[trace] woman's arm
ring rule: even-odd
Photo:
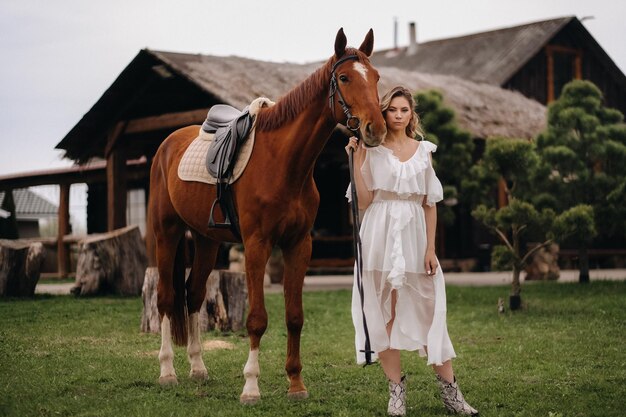
[[[435,245],[437,221],[437,209],[436,204],[431,205],[427,204],[427,196],[425,196],[422,205],[424,211],[426,227],[426,251],[424,260],[426,273],[433,276],[438,265],[437,258],[435,252]],[[431,163],[432,165],[432,158]]]
[[[424,260],[426,272],[430,275],[434,275],[436,269],[438,264],[435,252],[435,241],[437,221],[437,209],[436,205],[430,206],[423,202],[423,207],[425,216],[426,228],[426,251]]]
[[[366,186],[361,172],[361,168],[365,160],[367,152],[363,145],[357,142],[355,137],[351,137],[347,146],[346,147],[346,152],[350,152],[350,148],[355,149],[353,156],[354,168],[354,177],[358,202],[358,206],[359,210],[365,210],[371,203],[373,198],[373,194]]]

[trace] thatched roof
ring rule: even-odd
[[[316,70],[321,64],[301,64],[267,62],[232,56],[225,57],[142,50],[124,70],[102,96],[56,147],[66,151],[65,156],[82,163],[93,157],[103,157],[107,141],[107,134],[119,121],[206,108],[218,103],[226,103],[242,109],[259,95],[277,100]],[[483,138],[498,135],[510,137],[531,138],[541,131],[545,123],[545,107],[521,94],[485,84],[478,84],[450,76],[419,73],[393,68],[378,67],[381,74],[380,93],[395,85],[402,84],[415,91],[437,89],[443,94],[445,102],[456,111],[460,126],[470,131],[473,136]],[[142,155],[128,155],[136,158]]]
[[[456,111],[460,125],[477,137],[485,138],[497,135],[512,137],[531,138],[540,132],[545,125],[545,107],[537,102],[529,99],[518,93],[485,84],[479,84],[450,76],[421,73],[394,68],[378,67],[381,77],[379,88],[381,94],[396,85],[401,84],[416,92],[433,89],[441,91],[447,104]],[[237,107],[244,107],[256,96],[266,96],[275,100],[284,94],[304,79],[317,68],[320,64],[310,64],[304,65],[285,63],[273,63],[237,57],[221,57],[152,51],[157,57],[206,91],[220,98],[225,102]]]
[[[415,52],[411,54],[408,47],[391,50],[378,51],[372,56],[372,61],[375,65],[396,67],[414,71],[431,72],[456,76],[464,79],[498,85],[503,85],[554,36],[567,24],[578,19],[573,16],[569,16],[512,27],[451,38],[419,43]]]

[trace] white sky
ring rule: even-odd
[[[377,49],[393,46],[393,19],[397,16],[399,27],[399,45],[407,44],[407,23],[416,20],[420,42],[570,15],[595,17],[583,24],[622,70],[626,72],[626,48],[624,44],[626,9],[626,2],[621,0],[478,0],[396,1],[340,0],[264,0],[219,0],[0,0],[0,49],[2,60],[0,68],[0,175],[71,165],[53,148],[92,106],[141,48],[219,55],[234,55],[273,61],[304,62],[325,59],[332,54],[334,37],[339,27],[344,27],[350,45],[358,47],[369,27],[374,29]]]

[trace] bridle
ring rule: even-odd
[[[356,134],[358,132],[361,123],[359,119],[351,114],[350,110],[350,106],[346,104],[345,100],[338,86],[335,72],[339,65],[350,60],[357,60],[359,59],[357,55],[348,55],[338,60],[332,67],[329,92],[329,106],[334,119],[335,113],[334,97],[337,93],[339,103],[347,119],[345,123],[348,129]]]
[[[348,153],[349,159],[349,167],[351,187],[351,207],[353,219],[353,247],[355,258],[355,265],[356,285],[359,296],[361,307],[361,315],[365,339],[364,344],[364,348],[359,350],[365,355],[365,365],[372,364],[372,356],[375,352],[371,348],[368,326],[364,310],[364,290],[362,278],[362,270],[363,266],[361,242],[359,233],[360,223],[356,190],[356,186],[354,178],[354,167],[353,150]],[[360,119],[352,115],[338,86],[335,72],[338,66],[349,60],[358,60],[358,55],[348,55],[338,60],[332,67],[329,94],[329,105],[334,119],[335,116],[334,97],[337,93],[339,103],[346,117],[346,127],[353,132],[354,136],[359,137]]]

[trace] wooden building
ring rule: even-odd
[[[65,150],[65,156],[82,165],[106,160],[106,178],[88,182],[88,232],[92,234],[125,226],[129,190],[140,193],[144,202],[148,199],[148,173],[151,160],[161,142],[174,130],[183,126],[202,123],[210,107],[220,102],[242,108],[260,95],[276,100],[314,71],[319,64],[304,65],[266,62],[236,57],[222,57],[142,50],[102,96],[56,147]],[[394,85],[403,84],[415,91],[436,89],[442,92],[448,105],[455,109],[459,124],[477,138],[486,138],[495,135],[528,138],[535,136],[545,126],[545,107],[519,94],[495,86],[481,85],[452,76],[426,74],[394,68],[380,68],[381,76],[380,90],[385,91]],[[321,203],[314,231],[314,258],[331,265],[329,258],[349,259],[351,255],[351,226],[348,207],[344,195],[348,180],[347,163],[344,149],[346,137],[337,129],[318,160],[315,176],[321,195]],[[132,179],[128,174],[129,161],[145,161],[144,165],[135,165]]]
[[[410,41],[407,47],[378,51],[372,56],[372,62],[378,66],[390,66],[414,71],[452,75],[464,79],[498,86],[517,91],[544,104],[549,103],[558,97],[564,84],[574,79],[583,79],[591,81],[598,86],[604,95],[606,104],[626,114],[626,77],[583,25],[575,16],[570,16],[458,37],[418,43],[415,34],[415,25],[410,26]]]

